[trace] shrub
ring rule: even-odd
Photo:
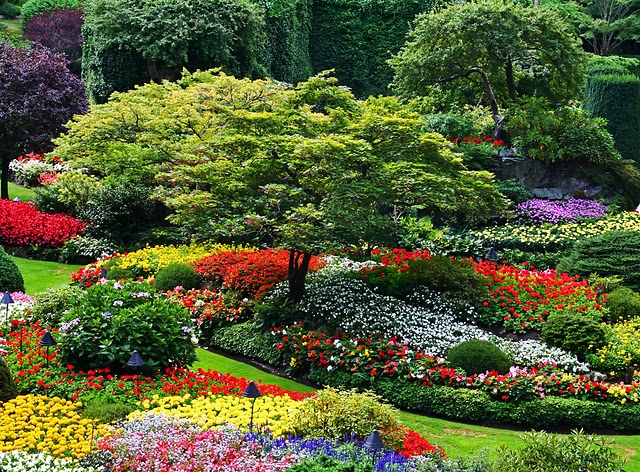
[[[512,364],[511,360],[507,354],[494,344],[488,341],[473,339],[461,343],[449,350],[447,354],[447,360],[452,367],[463,369],[469,375],[484,373],[488,371],[495,371],[504,374],[508,372]]]
[[[100,239],[88,236],[75,236],[66,241],[60,251],[60,257],[62,262],[69,263],[88,263],[93,262],[106,255],[112,254],[118,249],[115,243],[104,239]]]
[[[92,176],[87,175],[79,171],[70,171],[61,173],[55,182],[49,185],[42,187],[36,189],[34,201],[36,205],[41,211],[54,212],[63,212],[71,216],[77,217],[95,192],[100,186],[98,179]]]
[[[120,403],[110,403],[94,402],[96,401],[86,404],[83,408],[83,418],[96,419],[101,424],[107,424],[124,419],[131,413],[137,409],[132,406]]]
[[[12,399],[17,397],[19,393],[8,366],[2,357],[0,355],[0,402],[6,402]]]
[[[0,248],[0,292],[24,292],[24,281],[21,273],[17,265],[5,251],[1,246]]]
[[[304,400],[297,414],[293,420],[294,429],[296,433],[304,437],[315,438],[325,438],[339,440],[354,434],[355,438],[362,440],[369,436],[374,428],[379,430],[382,439],[388,448],[398,448],[402,446],[402,438],[399,434],[398,413],[396,409],[385,403],[381,403],[381,399],[370,390],[359,394],[355,389],[343,391],[328,387],[318,391],[315,396]]]
[[[533,194],[525,188],[523,184],[516,179],[510,179],[506,180],[497,181],[496,187],[501,194],[515,204],[521,203],[532,198]]]
[[[602,372],[613,372],[617,375],[631,374],[630,369],[636,369],[640,364],[640,318],[632,318],[632,319],[614,324],[615,325],[604,325],[606,336],[606,344],[593,353],[588,355],[586,359],[594,370]]]
[[[594,236],[576,243],[570,255],[560,261],[556,270],[586,276],[590,274],[597,273],[602,276],[619,276],[623,278],[624,284],[636,290],[640,290],[640,232],[634,231],[612,231]]]
[[[155,276],[154,281],[154,287],[158,290],[162,291],[173,290],[176,286],[181,286],[186,290],[196,289],[200,288],[201,284],[200,278],[196,272],[194,266],[190,264],[173,263],[164,268],[159,270]]]
[[[31,315],[33,321],[40,321],[43,326],[47,326],[56,327],[60,325],[64,312],[71,307],[75,299],[80,296],[82,292],[80,288],[76,286],[68,286],[59,288],[50,288],[36,295],[36,300],[32,305],[30,309]]]
[[[606,320],[616,322],[620,320],[628,320],[628,319],[640,316],[640,293],[637,292],[627,287],[617,287],[607,295],[607,306],[609,310]]]
[[[28,0],[22,5],[21,12],[21,19],[23,26],[30,20],[48,11],[68,9],[79,9],[79,0]]]
[[[109,280],[134,279],[133,272],[129,270],[118,267],[113,267],[106,272],[105,278]]]
[[[597,349],[605,343],[605,332],[603,328],[600,324],[593,316],[581,313],[573,312],[566,312],[564,313],[557,313],[550,315],[546,322],[543,326],[541,335],[544,342],[553,346],[559,347],[575,354],[583,359],[591,349]]]
[[[424,127],[426,131],[435,132],[440,134],[446,138],[451,139],[460,138],[477,134],[477,129],[474,122],[471,118],[453,113],[440,113],[428,115],[424,118],[425,122]]]
[[[569,471],[609,472],[622,472],[624,463],[618,454],[601,437],[586,434],[581,431],[573,431],[571,435],[565,436],[533,431],[521,436],[525,446],[512,449],[502,447],[498,453],[500,459],[496,461],[494,467],[495,472],[542,472]]]
[[[195,347],[191,340],[193,327],[189,312],[179,304],[171,302],[167,297],[159,294],[147,283],[114,283],[90,285],[74,302],[60,328],[60,354],[62,361],[73,365],[80,369],[108,368],[116,372],[131,370],[126,364],[133,350],[138,350],[145,363],[143,370],[151,372],[171,366],[190,365],[195,359]]]
[[[0,5],[0,15],[7,19],[15,19],[20,13],[20,8],[16,5],[12,3],[7,1]]]
[[[262,360],[272,365],[280,365],[281,354],[275,346],[274,337],[270,332],[262,330],[256,322],[246,322],[237,324],[224,326],[215,329],[210,339],[205,339],[205,342],[210,342],[212,346],[234,353]]]

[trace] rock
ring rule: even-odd
[[[562,189],[558,188],[536,188],[531,190],[531,191],[536,198],[551,200],[560,200],[564,198],[565,194]]]

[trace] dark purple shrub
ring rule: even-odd
[[[565,201],[552,201],[540,199],[533,199],[520,203],[516,208],[516,213],[519,219],[530,222],[537,223],[550,223],[554,224],[566,222],[575,222],[590,219],[604,218],[608,212],[608,208],[602,203],[594,200],[578,199],[573,199]]]
[[[24,36],[31,41],[40,44],[54,52],[59,53],[64,55],[72,65],[72,71],[79,73],[79,65],[82,53],[81,44],[81,30],[84,19],[84,12],[79,9],[56,9],[58,10],[47,11],[40,15],[32,18],[25,24],[24,31]]]

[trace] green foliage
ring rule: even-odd
[[[212,346],[222,349],[226,351],[261,360],[273,365],[279,365],[281,356],[279,351],[275,348],[274,337],[271,332],[267,331],[257,322],[247,322],[231,325],[224,325],[214,330],[209,339],[205,339],[205,343],[210,342]]]
[[[402,438],[397,435],[398,422],[397,417],[398,413],[396,409],[386,403],[382,403],[380,398],[369,390],[359,394],[356,390],[339,390],[331,387],[327,387],[321,390],[317,391],[316,395],[303,401],[297,414],[292,420],[292,425],[297,434],[303,437],[314,438],[324,438],[338,440],[348,437],[353,433],[356,439],[362,440],[368,437],[373,429],[379,430],[381,438],[388,448],[392,448],[401,444]]]
[[[17,265],[1,246],[0,249],[0,292],[24,292],[24,279]]]
[[[597,118],[591,118],[585,110],[567,106],[553,109],[547,100],[538,98],[522,99],[515,110],[510,114],[506,128],[513,145],[521,152],[528,157],[550,162],[558,160],[567,161],[580,161],[609,166],[614,165],[620,160],[620,154],[615,150],[613,139],[606,129],[604,120]]]
[[[75,9],[73,10],[80,8],[80,4],[79,0],[28,0],[21,6],[21,21],[23,26],[31,19],[41,15],[46,12],[54,10]]]
[[[11,372],[5,361],[3,357],[0,356],[0,402],[6,402],[18,396],[19,392],[11,374]]]
[[[517,100],[518,94],[543,96],[556,103],[575,98],[583,88],[583,69],[584,56],[577,38],[567,31],[566,25],[556,13],[546,8],[536,8],[531,4],[524,6],[515,2],[488,1],[484,2],[460,2],[418,16],[406,44],[390,62],[395,73],[394,87],[402,97],[439,95],[446,98],[444,108],[449,109],[455,105],[490,102],[489,94],[482,82],[478,68],[486,73],[498,103]]]
[[[557,268],[558,272],[566,272],[585,276],[596,273],[602,276],[619,276],[624,280],[624,284],[636,290],[640,290],[640,232],[632,231],[611,231],[577,242],[569,256],[561,260]]]
[[[118,245],[112,241],[88,236],[77,236],[67,240],[60,251],[60,258],[62,262],[69,263],[89,264],[95,261],[104,255],[110,255],[114,253],[118,250]]]
[[[188,366],[195,360],[195,347],[191,340],[193,325],[188,311],[178,303],[174,303],[157,292],[147,283],[116,282],[105,284],[94,284],[73,301],[72,306],[65,315],[60,339],[61,351],[60,355],[63,363],[70,363],[83,370],[109,367],[114,372],[133,371],[126,364],[134,350],[138,350],[145,363],[144,367],[135,369],[150,372],[181,364]]]
[[[432,218],[428,217],[417,218],[413,216],[404,216],[400,222],[402,238],[398,242],[398,246],[407,249],[419,249],[432,247],[435,242],[443,239],[444,235],[443,231],[436,228],[433,223]]]
[[[503,248],[500,252],[500,259],[506,260],[511,264],[517,265],[525,262],[529,265],[541,270],[551,269],[555,269],[562,258],[567,256],[567,251],[552,251],[528,252],[516,249]]]
[[[606,345],[597,350],[586,357],[586,361],[592,366],[592,369],[602,372],[613,372],[613,374],[622,377],[624,374],[629,382],[632,378],[631,373],[635,371],[640,364],[640,318],[637,317],[626,320],[621,320],[611,325],[607,324],[603,325],[606,332]]]
[[[439,113],[425,116],[425,130],[438,133],[447,138],[460,138],[477,135],[479,132],[474,122],[471,118],[461,115],[453,113]]]
[[[46,186],[35,189],[35,194],[34,201],[36,205],[41,211],[50,212],[62,212],[77,217],[96,191],[101,185],[96,177],[90,176],[78,171],[69,171],[61,174],[54,183]]]
[[[12,3],[7,1],[0,5],[0,15],[7,19],[13,19],[17,18],[20,13],[20,8],[16,5]]]
[[[116,266],[109,269],[104,277],[108,280],[134,279],[135,277],[131,270],[121,268]],[[155,288],[158,289],[157,285]]]
[[[309,47],[313,69],[317,71],[328,69],[335,69],[337,76],[359,97],[389,93],[388,85],[392,78],[391,68],[386,64],[386,60],[400,49],[403,43],[411,22],[417,13],[428,11],[434,7],[435,2],[428,0],[326,0],[313,3],[312,26]]]
[[[86,13],[83,31],[83,42],[89,46],[83,53],[83,74],[90,91],[89,96],[100,103],[114,91],[123,91],[129,88],[110,88],[110,86],[134,85],[140,81],[174,79],[178,77],[183,67],[193,70],[222,67],[231,74],[243,76],[258,74],[257,51],[264,38],[263,20],[259,7],[245,0],[164,0],[152,2],[141,0],[90,0],[84,4]],[[134,65],[132,75],[117,83],[115,65]],[[148,65],[146,77],[143,73],[142,60]]]
[[[621,320],[627,320],[631,318],[640,316],[640,293],[637,292],[627,287],[618,287],[607,294],[607,300],[608,316],[605,320],[610,321],[617,322]]]
[[[142,248],[146,247],[176,245],[174,246],[187,245],[190,243],[190,234],[184,228],[168,226],[156,226],[139,232],[130,240],[129,247],[134,248]]]
[[[533,198],[533,194],[528,190],[524,186],[521,182],[516,179],[510,179],[506,180],[501,180],[496,183],[496,187],[499,192],[512,202],[512,206],[513,206]]]
[[[592,116],[601,117],[607,120],[607,129],[613,137],[617,149],[624,158],[640,163],[640,77],[628,74],[624,75],[614,74],[598,74],[587,77],[584,107]]]
[[[124,419],[132,412],[137,409],[133,406],[121,403],[106,403],[95,401],[85,404],[82,411],[82,416],[85,418],[94,419],[98,420],[100,424],[109,424]]]
[[[287,470],[291,472],[322,472],[326,471],[333,472],[374,472],[374,468],[372,464],[362,462],[362,461],[354,459],[339,460],[325,455],[318,455],[305,459],[289,468]]]
[[[564,471],[587,472],[622,472],[624,468],[624,462],[616,452],[599,436],[586,434],[581,431],[573,431],[571,435],[556,435],[543,432],[532,431],[521,436],[525,446],[512,449],[503,447],[498,452],[500,459],[496,461],[495,472],[557,472]]]
[[[34,321],[40,321],[43,326],[58,327],[62,319],[64,311],[70,308],[74,299],[78,297],[82,291],[80,287],[72,286],[57,288],[50,288],[35,295],[36,301],[30,306],[31,318]]]
[[[599,321],[589,314],[577,312],[568,311],[563,313],[552,313],[548,318],[542,329],[542,340],[549,345],[561,348],[576,354],[578,357],[583,358],[593,349],[597,349],[604,345],[606,334]]]
[[[507,373],[512,365],[512,361],[507,354],[494,344],[488,341],[473,339],[461,343],[450,349],[447,354],[447,360],[452,367],[462,369],[469,375],[484,373],[488,371],[496,371],[502,374]]]
[[[154,277],[154,287],[158,290],[162,291],[173,290],[176,286],[181,286],[186,290],[197,289],[201,287],[202,282],[193,265],[189,264],[173,263],[159,270]]]

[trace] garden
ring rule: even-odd
[[[595,1],[550,0],[533,5],[495,0],[446,4],[409,0],[161,0],[0,0],[0,467],[0,471],[98,472],[331,471],[339,472],[640,471],[640,61],[637,56],[640,9],[620,0],[613,15]]]

